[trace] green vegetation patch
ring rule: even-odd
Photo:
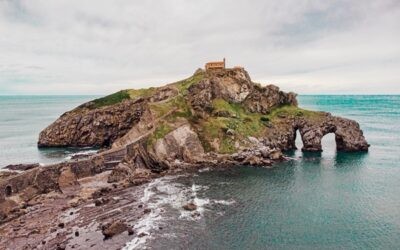
[[[127,90],[122,90],[107,96],[93,100],[93,101],[90,102],[93,103],[93,108],[99,108],[105,106],[116,104],[121,102],[126,99],[130,99],[130,96]]]
[[[275,121],[278,119],[293,117],[303,117],[316,120],[324,117],[324,113],[315,111],[311,111],[303,109],[300,108],[295,106],[289,105],[285,105],[276,108],[272,110],[270,114],[267,116],[270,121]]]
[[[194,75],[186,79],[172,84],[174,86],[177,88],[180,94],[185,95],[187,94],[188,90],[192,85],[201,81],[204,77],[204,71],[198,70]]]
[[[117,104],[127,99],[136,99],[140,97],[144,97],[145,98],[150,96],[155,93],[156,88],[149,88],[147,89],[137,89],[139,90],[134,89],[122,90],[107,96],[100,98],[91,101],[89,106],[86,106],[92,109]]]
[[[150,97],[155,94],[158,88],[152,87],[151,88],[133,89],[122,90],[107,96],[93,100],[84,107],[92,109],[117,104],[127,99],[131,99],[146,98]],[[171,84],[171,85],[176,87],[181,95],[186,95],[189,87],[194,84],[200,81],[204,78],[204,71],[198,70],[194,75],[184,80]],[[154,109],[159,113],[163,113],[167,110],[175,103],[170,102],[159,106],[154,105]],[[174,100],[180,104],[181,100]],[[79,106],[83,108],[83,105]]]
[[[148,147],[154,145],[157,140],[160,139],[164,138],[167,134],[171,132],[173,129],[171,126],[166,123],[159,123],[156,128],[154,132],[150,135],[147,141],[147,145]]]
[[[154,87],[150,87],[152,88],[135,89],[131,89],[127,90],[127,92],[129,95],[131,99],[144,98],[150,97],[151,96],[155,93],[157,89]]]
[[[167,117],[166,118],[166,119],[170,119],[171,121],[178,117],[182,117],[190,119],[192,116],[191,108],[190,107],[187,103],[185,98],[181,95],[179,95],[165,102],[155,103],[150,104],[150,108],[156,116],[157,117],[161,117],[165,115],[172,110],[175,110],[172,114]]]
[[[234,145],[236,141],[246,140],[248,136],[258,137],[263,135],[267,128],[269,122],[269,118],[261,114],[247,112],[240,104],[230,103],[222,99],[215,99],[213,102],[214,113],[221,112],[230,113],[229,117],[211,116],[205,120],[201,120],[200,123],[201,131],[199,131],[200,137],[203,143],[203,146],[212,144],[213,141],[217,139],[219,142],[219,153],[233,153],[237,150]],[[227,135],[227,130],[230,130],[235,134],[231,135]]]
[[[234,103],[230,103],[222,99],[215,99],[213,102],[214,113],[216,111],[222,111],[229,112],[232,116],[226,118],[220,117],[218,118],[225,120],[227,129],[233,129],[239,134],[243,136],[254,136],[261,135],[265,128],[266,123],[268,122],[268,118],[258,113],[252,113],[245,110],[240,104]]]

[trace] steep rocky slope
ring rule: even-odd
[[[294,143],[297,129],[299,130],[304,144],[304,151],[321,151],[321,138],[328,133],[335,133],[338,150],[349,151],[368,150],[368,145],[357,122],[343,118],[333,116],[327,113],[308,111],[297,107],[296,94],[280,91],[278,87],[273,85],[262,86],[251,81],[250,77],[244,69],[236,68],[209,72],[198,69],[193,76],[185,80],[158,88],[135,90],[124,90],[109,96],[86,103],[63,115],[40,134],[38,145],[42,147],[61,146],[105,146],[122,147],[146,135],[147,139],[147,149],[164,159],[169,149],[162,144],[175,133],[180,137],[187,136],[173,130],[182,130],[181,126],[185,126],[187,133],[195,135],[202,148],[199,152],[234,153],[254,145],[259,142],[266,146],[283,150],[295,148]],[[192,144],[177,142],[181,147],[189,146],[192,151]],[[168,145],[174,145],[169,139]]]

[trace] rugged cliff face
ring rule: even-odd
[[[120,103],[113,105],[92,109],[86,106],[83,106],[64,114],[55,122],[40,133],[38,147],[50,147],[73,146],[78,147],[93,146],[102,147],[111,145],[111,143],[122,136],[136,124],[138,123],[144,112],[146,104],[141,100],[125,100]]]
[[[337,149],[345,151],[368,151],[368,145],[357,122],[343,118],[333,116],[327,113],[304,110],[297,106],[296,94],[280,91],[278,87],[273,85],[262,86],[251,81],[250,77],[244,69],[235,68],[208,72],[199,69],[191,78],[158,88],[135,90],[124,90],[82,105],[64,115],[40,133],[38,146],[113,146],[113,148],[120,148],[140,140],[146,139],[146,150],[155,155],[161,160],[180,160],[190,162],[209,152],[232,154],[253,147],[259,142],[268,147],[283,150],[295,148],[296,131],[299,130],[303,141],[305,151],[322,151],[321,138],[328,133],[334,133],[336,137]]]

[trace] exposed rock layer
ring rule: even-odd
[[[40,133],[38,144],[39,147],[59,147],[63,146],[84,147],[88,146],[95,147],[102,147],[111,145],[117,139],[121,137],[132,128],[133,125],[137,123],[144,112],[146,104],[142,101],[127,100],[115,105],[94,109],[88,109],[84,107],[76,110],[73,110],[64,114],[52,124]]]

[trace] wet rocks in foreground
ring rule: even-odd
[[[197,209],[197,205],[192,202],[191,202],[189,203],[188,203],[184,205],[183,204],[183,209],[185,209],[187,211],[193,211]]]
[[[120,220],[116,220],[118,221],[114,221],[101,226],[102,233],[104,236],[104,238],[105,240],[113,237],[114,236],[119,234],[127,230],[128,230],[128,228],[126,224]]]

